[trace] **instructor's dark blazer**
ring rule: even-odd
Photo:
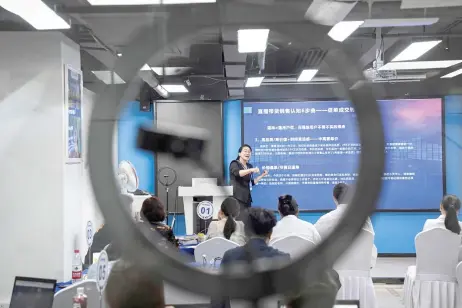
[[[230,181],[233,188],[233,197],[237,199],[240,203],[250,207],[252,202],[251,192],[250,189],[250,185],[255,185],[253,178],[253,174],[251,173],[243,177],[239,176],[239,170],[246,170],[242,164],[237,160],[233,160],[230,164],[229,168],[230,172]],[[249,163],[247,163],[247,170],[254,167]]]

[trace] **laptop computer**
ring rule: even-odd
[[[52,308],[54,297],[54,293],[56,285],[56,280],[24,277],[16,277],[15,280],[11,299],[9,307],[12,308]]]

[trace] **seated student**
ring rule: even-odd
[[[282,260],[290,260],[290,255],[269,246],[268,245],[273,229],[276,224],[276,217],[270,211],[260,208],[249,208],[245,227],[246,233],[249,238],[249,240],[245,246],[239,247],[229,250],[224,254],[221,265],[226,265],[235,261],[247,261],[249,248],[245,247],[248,245],[252,247],[252,251],[256,253],[253,257],[257,259],[266,258],[279,258]]]
[[[249,250],[253,255],[253,259],[278,259],[278,261],[286,262],[290,260],[290,255],[282,252],[268,245],[269,239],[271,238],[273,229],[276,224],[276,219],[273,213],[264,209],[251,207],[248,211],[248,216],[245,222],[245,228],[249,240],[245,246],[235,248],[227,251],[224,255],[221,265],[228,266],[235,262],[249,262]],[[320,278],[319,282],[307,287],[307,296],[312,298],[308,302],[313,304],[312,307],[328,307],[328,305],[318,305],[321,303],[325,303],[327,298],[328,304],[333,304],[337,293],[341,286],[338,274],[333,270],[328,270],[323,277]],[[211,307],[215,307],[226,308],[230,307],[229,298],[213,300]]]
[[[225,238],[234,242],[240,245],[244,245],[246,241],[245,233],[244,228],[244,223],[241,221],[237,221],[235,220],[239,213],[239,209],[240,207],[238,201],[232,197],[227,197],[221,205],[221,208],[218,214],[219,221],[213,221],[209,224],[207,235],[207,240],[216,237],[220,237]]]
[[[276,225],[273,231],[271,238],[272,242],[279,239],[292,235],[296,235],[302,237],[315,243],[316,244],[320,242],[321,238],[318,232],[314,226],[310,223],[306,221],[302,220],[298,218],[299,209],[297,201],[290,195],[285,195],[278,198],[278,210],[282,218]]]
[[[156,308],[165,308],[163,281],[157,275],[152,275],[150,271],[139,266],[123,260],[120,260],[115,263],[110,272],[104,293],[107,304],[109,308],[139,308],[143,307]]]
[[[461,201],[457,196],[453,195],[446,195],[441,202],[440,206],[440,210],[441,214],[437,219],[427,219],[422,230],[425,231],[435,228],[444,228],[449,230],[459,235],[461,231],[461,222],[458,221],[458,215],[461,205]]]
[[[167,225],[164,222],[166,215],[164,206],[160,200],[156,197],[150,197],[145,200],[142,205],[140,213],[141,218],[143,221],[143,223],[148,223],[152,231],[155,231],[162,235],[166,241],[178,247],[179,244],[177,239],[176,239],[172,229]]]
[[[333,190],[333,200],[336,205],[336,209],[320,217],[318,221],[314,225],[321,237],[321,239],[326,239],[333,230],[341,219],[348,205],[350,195],[351,191],[349,186],[344,183],[336,184]],[[370,218],[368,217],[362,229],[369,231],[374,235],[375,234]],[[371,267],[375,266],[377,258],[377,249],[374,244],[371,256]]]

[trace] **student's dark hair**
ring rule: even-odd
[[[275,215],[271,212],[265,209],[254,207],[256,208],[252,207],[248,209],[247,215],[245,222],[246,233],[249,235],[254,235],[263,237],[267,237],[272,231],[275,226],[277,221]]]
[[[441,205],[446,213],[445,220],[444,222],[447,229],[457,234],[460,234],[461,230],[461,228],[458,220],[457,213],[460,209],[461,205],[461,201],[460,200],[457,196],[453,195],[446,195],[443,199],[441,203]]]
[[[240,148],[239,146],[238,153],[240,154],[245,147],[249,148],[251,153],[252,151],[252,150],[251,146],[247,144],[243,144]],[[237,160],[239,160],[239,154],[236,159]]]
[[[347,184],[343,183],[339,183],[337,184],[336,184],[333,190],[333,196],[336,201],[340,204],[341,204],[347,200],[346,196],[349,189],[349,187]]]
[[[278,209],[282,216],[295,215],[298,213],[298,204],[296,200],[290,195],[284,195],[279,197],[278,202]]]
[[[143,203],[141,209],[141,216],[146,220],[149,222],[153,223],[157,222],[161,222],[165,220],[166,215],[164,206],[158,197],[154,197],[147,198]]]
[[[224,228],[223,232],[224,236],[226,239],[230,239],[231,235],[235,232],[236,228],[236,223],[235,219],[239,214],[240,210],[239,209],[239,205],[238,201],[234,198],[233,197],[229,197],[225,199],[221,205],[221,210],[223,213],[227,218]]]

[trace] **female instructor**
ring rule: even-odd
[[[259,168],[254,168],[249,162],[251,156],[252,150],[250,146],[244,143],[239,149],[237,158],[231,162],[229,167],[230,171],[230,176],[231,184],[233,187],[233,197],[239,201],[241,208],[241,213],[246,209],[250,207],[252,202],[251,191],[250,184],[255,185],[264,177],[269,173],[265,170],[262,174],[254,178],[254,174],[258,174],[260,172]]]

